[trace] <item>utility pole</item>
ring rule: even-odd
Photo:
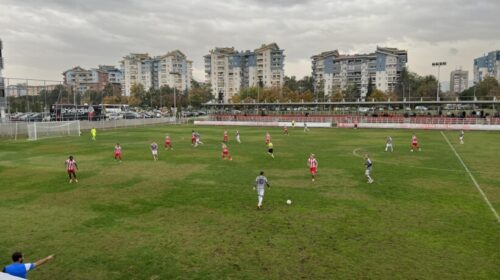
[[[173,84],[174,90],[174,119],[178,118],[177,117],[177,113],[176,98],[176,86],[175,77],[174,80],[174,86]],[[181,77],[181,74],[177,72],[170,72],[171,75],[177,76]]]

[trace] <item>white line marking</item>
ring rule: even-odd
[[[461,163],[473,182],[479,192],[493,213],[499,223],[500,223],[500,217],[481,188],[474,177],[457,152],[444,133],[441,130],[441,133],[444,138],[454,153]]]
[[[430,167],[425,167],[410,165],[404,165],[411,168],[423,169],[430,170],[442,171],[453,172],[460,172],[460,173],[464,172],[463,170],[451,169],[434,168]],[[399,163],[386,162],[388,161],[374,160],[372,159],[373,162],[376,162],[385,164],[398,165],[403,165]],[[360,155],[357,152],[363,148],[357,148],[352,151],[352,152],[354,156],[362,158],[364,157]]]

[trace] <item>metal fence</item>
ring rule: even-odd
[[[126,119],[114,120],[92,121],[80,121],[80,128],[82,131],[89,130],[94,127],[99,130],[103,130],[120,128],[127,127],[136,127],[149,125],[164,124],[174,125],[179,124],[184,124],[188,122],[188,119],[184,118],[153,118],[149,119],[143,118],[145,119]],[[28,135],[28,122],[7,122],[5,123],[0,123],[0,137],[15,139],[27,139]]]

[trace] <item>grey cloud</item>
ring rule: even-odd
[[[194,67],[200,72],[203,67],[202,56],[215,46],[233,46],[239,49],[254,49],[262,43],[275,42],[285,49],[288,63],[306,62],[310,56],[321,51],[336,49],[346,52],[375,49],[375,45],[390,42],[401,42],[393,47],[405,47],[409,41],[421,44],[451,44],[446,48],[452,56],[451,46],[455,43],[472,40],[485,42],[484,49],[478,50],[478,54],[488,51],[495,34],[495,26],[500,26],[500,1],[490,0],[469,1],[465,0],[420,1],[356,0],[352,1],[336,0],[303,1],[299,0],[225,0],[205,1],[201,0],[145,1],[99,1],[95,0],[77,1],[37,1],[33,0],[19,1],[8,0],[0,2],[0,34],[6,47],[6,61],[32,68],[45,69],[52,75],[58,75],[67,68],[77,65],[89,67],[105,63],[117,64],[121,57],[130,52],[148,52],[152,54],[160,54],[173,49],[182,49],[194,62]],[[307,74],[310,70],[310,65],[304,65],[304,70],[299,74]],[[49,76],[53,79],[61,76]]]

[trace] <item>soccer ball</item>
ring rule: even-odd
[[[292,201],[290,200],[288,200],[285,202],[289,205],[293,204],[292,203]]]

